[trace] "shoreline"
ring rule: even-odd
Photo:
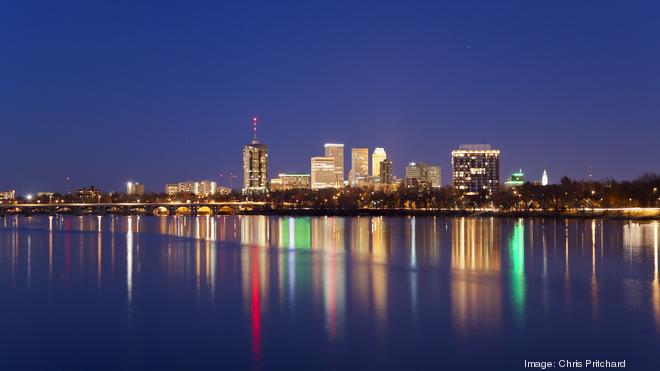
[[[660,209],[632,209],[628,210],[614,209],[567,211],[562,212],[552,211],[528,211],[458,210],[405,210],[363,209],[358,210],[326,209],[297,209],[273,210],[258,210],[240,213],[243,215],[296,216],[338,216],[345,217],[368,216],[432,216],[455,217],[487,217],[510,218],[535,218],[558,219],[603,219],[626,220],[660,220]]]
[[[361,216],[370,217],[386,216],[391,217],[425,216],[458,217],[486,217],[509,218],[533,218],[556,219],[600,219],[623,220],[660,221],[660,208],[629,208],[607,209],[593,209],[562,211],[545,211],[535,210],[521,211],[466,210],[433,209],[429,210],[413,209],[284,209],[257,208],[250,210],[238,210],[232,213],[200,213],[176,214],[181,216],[232,215],[295,216],[320,216],[357,217]],[[163,216],[175,214],[162,214],[158,215],[142,212],[116,213],[109,212],[105,213],[85,213],[81,214],[69,213],[60,213],[56,215],[70,215],[74,216],[93,215],[122,215]],[[34,215],[53,215],[42,212],[34,212],[27,215],[20,213],[4,213],[0,218],[16,215],[28,217]]]

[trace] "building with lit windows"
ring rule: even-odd
[[[177,195],[175,194],[179,193],[179,183],[175,183],[173,184],[166,184],[165,189],[165,193],[168,195]]]
[[[322,156],[311,158],[311,189],[316,190],[316,189],[331,188],[336,187],[336,180],[335,161],[334,157]]]
[[[372,177],[380,177],[380,170],[382,161],[386,160],[387,158],[386,152],[384,148],[378,147],[377,146],[372,154]]]
[[[500,150],[494,149],[488,144],[470,144],[466,145],[461,145],[459,149],[452,151],[452,185],[455,190],[467,196],[483,196],[488,197],[495,193],[499,187]]]
[[[187,194],[193,194],[197,196],[211,196],[217,193],[217,182],[208,180],[194,181],[190,180],[188,181],[171,184],[166,184],[165,189],[166,194],[170,196],[182,193]]]
[[[344,183],[344,144],[328,143],[324,145],[325,153],[325,157],[332,157],[334,160],[334,166],[336,177],[336,187],[343,187]]]
[[[231,194],[232,190],[231,188],[222,186],[217,186],[215,194],[218,195],[227,195]]]
[[[391,160],[386,159],[380,162],[379,178],[380,184],[389,185],[393,183],[393,164]]]
[[[217,189],[217,185],[216,181],[204,180],[194,182],[193,187],[193,193],[197,195],[201,195],[205,196],[214,195]]]
[[[8,190],[4,191],[0,191],[0,200],[14,200],[15,198],[15,190]]]
[[[271,179],[270,184],[270,191],[281,191],[297,189],[309,189],[311,183],[310,178],[310,174],[302,173],[280,173],[278,178]]]
[[[524,178],[524,174],[521,169],[519,172],[515,172],[510,176],[508,180],[505,181],[505,187],[508,188],[514,188],[523,185],[525,182]]]
[[[410,162],[406,168],[406,178],[405,180],[406,186],[410,187],[417,186],[433,188],[437,188],[441,187],[441,169],[439,165],[432,165],[422,162],[417,163],[415,162]]]
[[[130,181],[126,183],[127,189],[126,194],[130,196],[140,196],[144,195],[145,192],[144,185],[136,182],[130,182]]]
[[[92,185],[91,187],[79,189],[75,191],[75,194],[80,201],[87,202],[100,202],[101,194],[101,190],[100,190]]]
[[[268,155],[267,146],[259,142],[256,135],[256,116],[253,120],[253,127],[254,129],[252,142],[243,146],[243,194],[264,193],[268,192]]]
[[[349,174],[349,178],[351,186],[360,186],[364,185],[368,183],[369,171],[369,148],[351,148],[351,169]]]

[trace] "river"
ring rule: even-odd
[[[252,216],[147,217],[131,216],[8,216],[0,220],[0,369],[15,370],[265,369],[308,370],[339,369],[444,369],[449,370],[522,369],[525,361],[625,360],[629,369],[660,370],[660,337],[659,222],[451,217],[290,217]]]

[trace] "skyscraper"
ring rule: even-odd
[[[379,175],[380,179],[380,183],[388,185],[393,183],[393,165],[391,160],[386,159],[380,162],[380,171]]]
[[[441,186],[441,167],[438,165],[428,165],[427,163],[426,168],[426,176],[429,183],[432,188],[440,188]]]
[[[482,196],[490,196],[498,190],[499,184],[499,169],[500,151],[496,149],[492,149],[489,144],[469,144],[467,145],[461,145],[459,149],[452,151],[452,182],[454,189],[469,196],[481,195]]]
[[[368,178],[369,172],[369,152],[368,148],[352,148],[351,153],[351,162],[350,181],[352,186],[358,186],[366,183]]]
[[[336,178],[335,159],[332,157],[325,156],[311,157],[311,188],[314,190],[319,189],[336,187]]]
[[[542,186],[547,186],[549,182],[547,171],[544,169],[542,176],[541,182]]]
[[[324,145],[325,151],[325,157],[332,157],[334,160],[334,166],[336,177],[336,186],[341,188],[344,184],[344,144],[338,144],[328,143]]]
[[[243,194],[262,193],[267,192],[268,170],[268,157],[267,148],[265,144],[260,143],[257,139],[256,131],[257,127],[257,117],[253,118],[253,139],[251,143],[247,144],[243,147]]]
[[[381,162],[388,158],[384,149],[385,148],[377,147],[376,147],[372,155],[372,177],[379,177],[380,175],[380,170]]]

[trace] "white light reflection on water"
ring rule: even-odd
[[[126,277],[127,299],[127,304],[128,308],[129,318],[132,317],[133,289],[133,222],[132,217],[128,216],[126,221],[127,225],[126,240]]]
[[[485,334],[495,338],[504,332],[515,337],[533,331],[544,333],[538,326],[565,327],[558,318],[577,327],[599,323],[611,315],[628,316],[633,324],[645,318],[648,331],[660,334],[660,302],[658,222],[516,220],[492,218],[361,217],[357,218],[309,217],[273,217],[244,215],[211,217],[43,217],[44,232],[40,237],[32,233],[40,216],[27,219],[5,218],[0,260],[6,285],[14,281],[13,290],[47,284],[53,291],[63,287],[72,292],[89,283],[99,298],[121,289],[118,296],[127,302],[129,317],[135,324],[147,294],[202,318],[211,310],[218,317],[232,313],[233,301],[244,317],[239,321],[249,335],[251,352],[256,363],[267,359],[273,339],[285,325],[295,329],[304,320],[310,332],[318,327],[320,341],[339,347],[362,330],[366,339],[377,338],[374,349],[384,349],[394,334],[428,333],[425,323],[440,326],[449,339],[457,335],[465,342]],[[126,262],[118,245],[116,268],[114,239],[126,235]],[[187,299],[169,302],[160,290],[176,299]],[[144,286],[150,283],[159,290],[149,292]],[[76,231],[94,232],[77,236]]]

